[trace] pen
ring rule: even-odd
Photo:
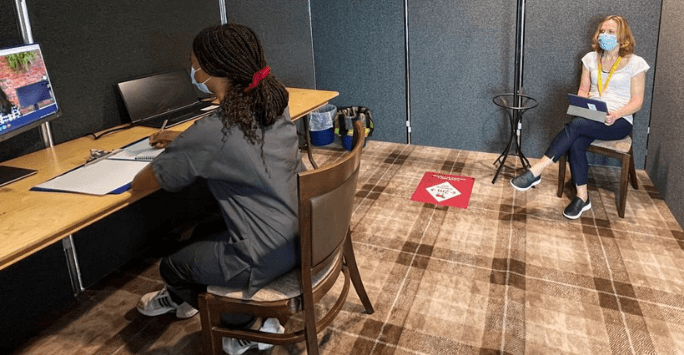
[[[163,132],[164,129],[168,122],[168,119],[164,120],[164,121],[160,129],[159,133]]]
[[[168,119],[165,119],[158,133],[157,132],[157,136],[163,132],[168,122]],[[164,144],[160,142],[154,142],[156,143],[150,143],[152,146],[156,148],[161,148],[163,147],[159,144]],[[150,142],[151,142],[152,138],[152,136],[150,136]]]

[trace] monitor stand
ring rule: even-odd
[[[4,166],[0,166],[0,187],[11,183],[29,176],[36,174],[36,170],[20,168],[16,167]]]

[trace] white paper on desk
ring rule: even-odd
[[[36,186],[36,188],[49,190],[80,193],[98,195],[104,195],[132,182],[136,174],[146,166],[149,162],[137,160],[119,160],[105,159],[92,164],[84,166],[54,178]]]
[[[125,160],[136,160],[151,161],[162,152],[165,150],[153,147],[149,144],[149,140],[146,138],[124,148],[119,152],[109,157],[106,159]]]

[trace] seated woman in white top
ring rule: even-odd
[[[562,215],[571,219],[579,218],[582,212],[589,210],[591,206],[587,191],[588,160],[585,152],[594,139],[605,140],[619,140],[632,133],[633,115],[642,107],[645,83],[645,74],[649,67],[644,59],[634,54],[635,41],[627,21],[620,16],[612,15],[602,20],[593,36],[592,51],[582,58],[583,67],[578,95],[607,102],[608,113],[604,123],[577,117],[567,124],[555,137],[542,158],[522,174],[515,177],[510,182],[518,191],[525,191],[541,182],[541,174],[546,167],[568,152],[573,180],[577,188],[577,195],[565,209]]]

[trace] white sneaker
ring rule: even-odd
[[[142,296],[137,305],[137,310],[142,314],[148,316],[156,316],[172,312],[176,312],[176,317],[182,319],[189,318],[197,314],[198,310],[194,308],[185,302],[180,305],[176,304],[172,299],[165,286],[162,290],[146,294]]]
[[[196,315],[199,311],[184,301],[176,310],[176,317],[180,319],[185,319],[190,318]]]
[[[253,348],[257,348],[261,351],[274,347],[274,344],[263,343],[259,343],[252,341],[225,337],[222,339],[223,349],[228,355],[240,355]],[[276,318],[267,318],[264,322],[260,330],[264,332],[280,334],[284,333],[284,328]]]

